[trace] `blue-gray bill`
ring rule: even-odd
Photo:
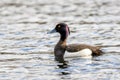
[[[47,34],[56,33],[56,30],[54,29],[48,32],[47,33]]]

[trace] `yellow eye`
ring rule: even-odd
[[[60,26],[59,24],[58,28],[62,27]]]

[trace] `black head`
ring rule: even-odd
[[[70,31],[68,25],[64,23],[61,23],[57,24],[55,28],[56,32],[60,33],[60,34],[64,33],[65,35],[65,32],[68,36],[70,33]]]
[[[65,40],[70,33],[70,31],[68,25],[64,23],[60,23],[58,24],[57,24],[55,28],[49,32],[47,33],[53,33],[57,32],[60,33],[61,37],[61,40]]]
[[[67,37],[70,33],[70,31],[68,25],[64,23],[60,23],[58,24],[57,24],[55,28],[51,31],[48,33],[53,33],[57,32],[61,34],[61,36],[63,36]]]

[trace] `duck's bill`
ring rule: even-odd
[[[47,33],[47,34],[56,33],[56,30],[54,29],[48,32]]]

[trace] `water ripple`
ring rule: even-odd
[[[120,14],[119,16],[120,10],[120,1],[116,0],[56,0],[58,1],[52,0],[51,1],[45,0],[31,0],[33,1],[27,0],[1,0],[0,3],[0,80],[37,80],[89,80],[120,80],[120,58],[119,60],[120,54],[120,35],[119,37],[120,31]],[[105,53],[104,55],[92,59],[74,58],[75,57],[65,59],[69,62],[66,64],[62,65],[54,61],[54,47],[58,40],[59,34],[48,35],[47,32],[54,28],[58,22],[65,22],[70,26],[71,34],[68,39],[68,43],[83,43],[100,46]]]

